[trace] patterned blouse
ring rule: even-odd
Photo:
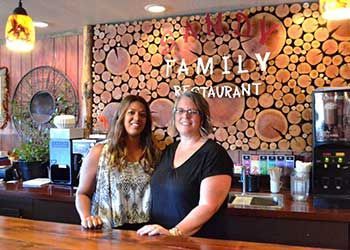
[[[112,228],[120,226],[126,223],[133,224],[140,223],[144,223],[148,221],[150,216],[150,204],[151,200],[150,193],[150,174],[145,172],[139,162],[129,162],[126,167],[119,172],[115,167],[108,166],[108,157],[107,144],[105,144],[102,151],[99,161],[96,179],[96,189],[92,197],[91,214],[100,216],[103,222],[103,226],[106,228]]]

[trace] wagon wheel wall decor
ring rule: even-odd
[[[53,121],[53,117],[59,114],[68,114],[73,115],[78,118],[79,106],[75,91],[70,81],[63,73],[52,67],[48,66],[40,66],[29,71],[19,82],[15,90],[12,102],[12,119],[15,127],[21,138],[25,141],[39,142],[49,138],[49,129],[54,126],[52,122]]]

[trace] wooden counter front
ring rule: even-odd
[[[268,250],[279,249],[313,249],[307,248],[283,245],[237,241],[215,240],[202,238],[188,237],[155,236],[151,237],[145,236],[138,236],[136,232],[130,231],[114,230],[102,231],[98,230],[94,231],[89,231],[83,230],[79,225],[73,225],[49,222],[36,221],[24,219],[13,218],[0,216],[0,245],[1,249],[32,249],[41,250],[54,249],[69,250],[82,249],[86,250],[95,249],[120,249],[127,250],[160,249],[164,250],[169,249],[204,249],[209,250],[232,249],[264,249]]]
[[[274,210],[251,209],[227,208],[227,214],[237,216],[253,216],[265,218],[281,218],[297,220],[326,221],[333,222],[346,222],[350,223],[350,209],[318,209],[313,207],[312,202],[312,194],[306,202],[301,202],[293,201],[289,191],[283,191],[282,193],[284,197],[284,205],[282,209]],[[53,185],[49,185],[39,188],[23,188],[21,183],[19,182],[14,184],[0,183],[0,199],[5,196],[21,199],[30,199],[65,203],[74,204],[75,196],[75,190],[69,186]],[[232,190],[237,192],[240,190],[236,189]]]
[[[344,249],[350,248],[350,209],[317,209],[312,206],[312,197],[309,198],[307,202],[296,202],[291,199],[290,193],[286,191],[282,193],[284,196],[284,206],[282,209],[272,210],[228,208],[226,212],[225,226],[227,239],[260,242],[281,243],[281,244]],[[41,220],[76,224],[80,224],[80,220],[74,205],[75,194],[75,190],[69,187],[56,185],[50,185],[40,188],[23,188],[21,183],[12,184],[0,183],[0,215],[4,215],[29,219]]]
[[[267,242],[276,242],[291,245],[299,245],[315,247],[321,247],[341,249],[350,249],[350,209],[321,209],[313,207],[312,198],[312,194],[306,202],[297,201],[293,201],[289,190],[282,191],[284,202],[283,208],[274,210],[254,209],[230,208],[226,210],[227,223],[225,223],[227,230],[228,239],[233,240],[237,239],[246,241]]]

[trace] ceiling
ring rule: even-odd
[[[36,29],[38,38],[43,37],[66,33],[78,33],[82,32],[82,27],[87,24],[92,24],[138,20],[169,16],[203,13],[213,13],[225,10],[237,10],[255,6],[261,6],[272,5],[295,2],[306,2],[301,0],[245,0],[241,1],[235,0],[148,0],[54,0],[22,0],[23,6],[31,17],[36,21],[44,21],[49,23],[49,27],[44,29]],[[18,5],[18,0],[0,0],[0,39],[4,39],[4,29],[8,16]],[[144,6],[151,3],[158,3],[168,7],[165,13],[155,15],[148,13],[144,10]]]

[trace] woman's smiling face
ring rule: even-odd
[[[135,101],[130,104],[126,111],[124,119],[124,126],[126,131],[128,135],[133,137],[135,136],[139,136],[143,131],[145,127],[147,118],[146,111],[146,109],[143,104],[137,101]]]
[[[179,100],[175,112],[175,126],[178,131],[180,135],[184,135],[189,136],[196,135],[200,134],[201,122],[201,118],[200,113],[194,102],[189,98],[185,96]]]

